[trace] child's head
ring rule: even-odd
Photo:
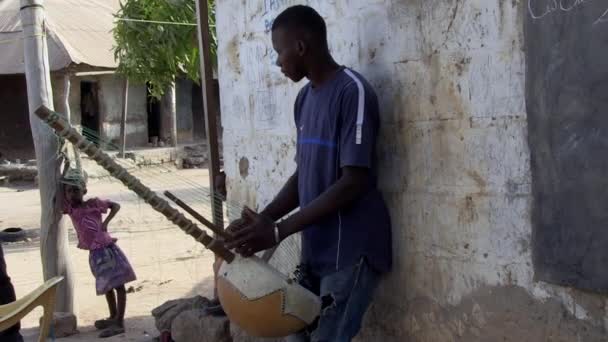
[[[87,191],[86,186],[77,185],[73,184],[66,184],[65,191],[66,198],[69,202],[74,204],[78,204],[83,202],[83,198]]]
[[[78,204],[83,201],[83,196],[87,193],[86,184],[86,177],[83,173],[78,170],[71,169],[62,177],[61,181],[64,185],[64,189],[66,198],[70,203]]]

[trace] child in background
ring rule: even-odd
[[[78,237],[78,248],[90,251],[89,258],[89,264],[96,281],[96,289],[97,295],[105,295],[108,305],[110,314],[109,318],[96,321],[94,326],[101,331],[99,338],[105,338],[124,333],[124,318],[126,303],[126,290],[124,285],[136,279],[133,269],[126,257],[116,244],[116,240],[108,234],[108,225],[120,209],[120,205],[114,202],[93,198],[84,201],[83,197],[87,192],[85,179],[79,171],[67,167],[62,178],[65,194],[64,214],[69,215],[72,221]],[[110,214],[102,221],[102,215],[107,213],[109,208]]]

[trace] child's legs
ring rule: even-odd
[[[112,321],[108,322],[109,324],[103,327],[101,332],[99,335],[100,338],[105,338],[115,336],[121,334],[125,332],[124,325],[124,318],[126,302],[126,290],[124,285],[120,285],[109,292],[113,292],[116,291],[116,314]]]
[[[124,285],[120,286],[115,289],[117,294],[117,315],[116,319],[120,326],[124,325],[123,324],[126,306],[126,290]]]
[[[116,297],[114,291],[115,290],[111,290],[105,294],[106,299],[107,301],[110,314],[109,318],[112,319],[116,319],[117,317],[117,304]]]

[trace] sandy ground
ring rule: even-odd
[[[87,197],[100,197],[119,202],[122,208],[110,226],[110,231],[131,262],[138,277],[138,281],[128,284],[137,291],[127,295],[126,334],[111,338],[106,341],[146,341],[158,335],[150,311],[167,300],[197,295],[210,296],[212,292],[212,269],[213,255],[134,195],[120,183],[108,178],[90,180]],[[70,232],[70,257],[73,268],[76,312],[80,334],[57,341],[98,341],[97,334],[92,325],[95,320],[109,315],[104,297],[95,296],[94,281],[88,266],[88,252],[77,249],[71,223],[68,217],[65,223]],[[159,167],[152,169],[143,169],[134,173],[146,184],[157,190],[169,190],[209,217],[209,199],[205,196],[208,183],[207,170],[177,170]],[[37,188],[24,186],[0,187],[0,229],[11,227],[21,227],[25,229],[35,229],[39,227],[39,196]],[[3,245],[9,272],[19,298],[43,283],[38,238],[31,241]],[[42,311],[38,309],[22,320],[23,332],[27,341],[37,341],[38,323]]]

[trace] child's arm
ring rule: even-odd
[[[104,231],[107,231],[109,222],[111,221],[118,212],[120,209],[120,205],[117,203],[113,202],[109,202],[110,204],[110,212],[106,218],[103,223],[103,227]]]
[[[59,187],[62,200],[62,213],[64,214],[68,214],[68,208],[70,204],[69,203],[66,196],[65,191],[66,187],[64,183],[60,181],[60,185]],[[64,156],[64,165],[61,178],[64,179],[68,172],[70,167],[70,162],[68,158]]]

